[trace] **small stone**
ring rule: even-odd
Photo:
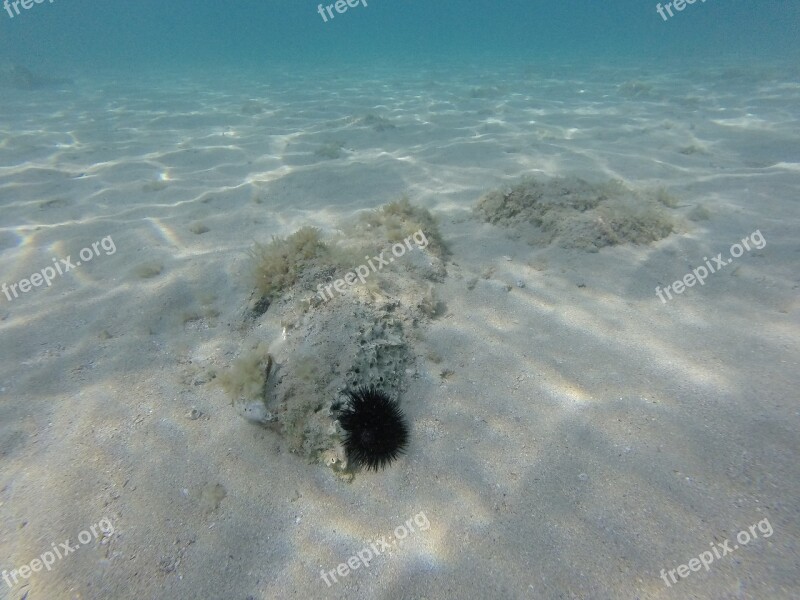
[[[522,280],[520,279],[516,281],[516,284],[518,288],[524,288],[525,286],[525,282]]]
[[[589,478],[587,474],[585,473],[581,473],[578,475],[578,479],[583,482],[588,481]]]

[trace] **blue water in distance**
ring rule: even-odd
[[[693,64],[767,57],[793,60],[800,55],[800,2],[781,0],[698,0],[664,22],[652,0],[594,0],[590,1],[538,0],[369,0],[325,22],[317,11],[318,2],[307,0],[140,0],[136,2],[73,0],[45,0],[11,18],[5,9],[0,11],[0,51],[5,62],[83,73],[95,68],[150,68],[183,66],[195,69],[204,65],[256,66],[279,63],[347,69],[348,65],[393,61],[414,62],[504,60],[586,59],[631,60],[642,58]]]

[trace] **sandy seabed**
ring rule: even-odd
[[[103,520],[111,524],[73,552],[11,587],[0,582],[0,599],[286,598],[795,598],[800,596],[798,424],[800,157],[800,86],[784,67],[757,65],[687,71],[618,67],[595,69],[535,65],[481,70],[423,68],[410,72],[287,73],[84,78],[54,91],[5,90],[0,115],[0,283],[15,284],[107,238],[114,240],[47,285],[0,300],[0,571],[18,569]],[[449,250],[445,277],[433,287],[443,310],[429,314],[415,334],[403,378],[401,403],[412,429],[408,453],[381,473],[358,473],[349,484],[327,467],[289,451],[280,433],[244,421],[213,377],[230,366],[253,334],[280,347],[294,332],[245,316],[251,294],[247,249],[309,225],[336,236],[361,214],[404,195],[434,213]],[[656,243],[609,246],[593,250],[534,243],[520,230],[485,222],[473,209],[484,193],[517,183],[523,176],[619,180],[636,189],[667,189],[683,225]],[[665,303],[655,294],[757,230],[765,241]],[[327,584],[320,572],[330,573],[382,536],[388,544],[374,559]],[[732,551],[669,585],[660,575],[727,543]]]

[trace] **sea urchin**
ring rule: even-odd
[[[403,413],[396,403],[383,392],[373,387],[360,386],[354,390],[347,391],[348,401],[339,413],[339,421],[345,433],[343,442],[349,465],[355,468],[362,466],[376,471],[388,465],[404,452],[408,442],[409,429]]]

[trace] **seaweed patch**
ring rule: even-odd
[[[676,200],[661,189],[653,191],[640,191],[631,189],[621,182],[613,180],[602,183],[591,183],[579,178],[566,178],[560,177],[544,180],[527,177],[515,186],[488,192],[479,199],[475,210],[486,222],[515,230],[520,235],[524,235],[531,245],[555,245],[595,252],[604,247],[625,244],[646,244],[666,237],[677,230],[679,220],[668,210],[676,205]]]

